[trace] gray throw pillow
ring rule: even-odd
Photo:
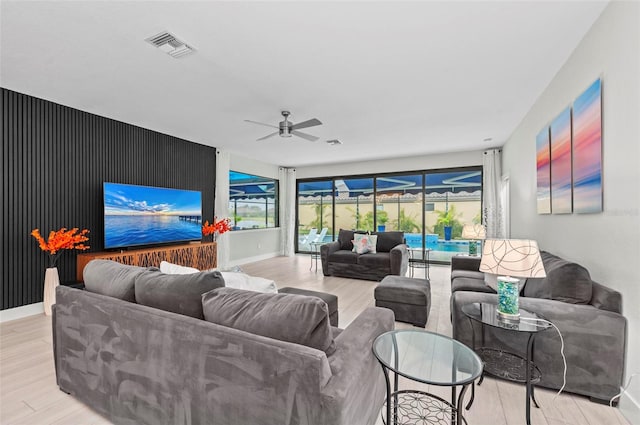
[[[213,290],[201,296],[205,319],[210,322],[275,339],[299,344],[322,350],[328,355],[335,351],[335,344],[330,324],[327,304],[322,300],[316,297],[293,294],[281,294],[259,293],[226,287]]]
[[[592,282],[589,273],[586,268],[578,264],[570,262],[547,252],[542,251],[541,254],[546,274],[546,278],[529,278],[524,289],[524,296],[531,297],[556,300],[574,304],[589,304],[592,297]]]
[[[224,279],[218,271],[201,272],[183,275],[177,275],[165,274],[158,271],[145,271],[135,278],[135,293],[136,301],[140,304],[204,320],[201,295],[216,288],[224,287]]]
[[[122,264],[113,261],[96,259],[89,262],[85,267],[83,271],[83,276],[85,287],[87,291],[120,299],[131,302],[136,302],[134,284],[136,277],[147,270],[146,268]]]
[[[390,231],[386,232],[377,232],[371,233],[378,236],[377,243],[377,252],[389,252],[396,246],[404,243],[404,233],[400,231]]]
[[[354,234],[355,232],[351,230],[340,229],[338,236],[338,240],[340,243],[340,249],[343,250],[347,250],[351,251],[353,249],[353,245],[352,241],[354,238]]]

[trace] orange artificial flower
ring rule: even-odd
[[[51,267],[55,267],[55,264],[59,256],[63,250],[71,249],[84,250],[91,248],[83,243],[89,240],[86,235],[90,231],[84,228],[81,232],[77,227],[70,230],[66,228],[61,228],[59,231],[50,231],[47,242],[41,235],[39,229],[34,229],[31,233],[38,243],[41,249],[49,254]]]
[[[202,234],[205,236],[211,235],[216,233],[221,234],[231,230],[230,219],[226,218],[216,221],[214,216],[214,223],[209,224],[208,219],[205,223],[202,228]]]

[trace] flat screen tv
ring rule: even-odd
[[[137,246],[148,246],[184,242],[201,239],[202,197],[201,192],[195,191],[104,182],[103,186],[104,192],[104,223],[105,249],[125,248]]]

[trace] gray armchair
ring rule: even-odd
[[[528,279],[520,293],[520,307],[538,314],[555,324],[563,335],[567,362],[566,391],[587,396],[598,401],[607,401],[618,393],[623,379],[627,322],[621,312],[622,302],[620,293],[591,280],[586,268],[543,251],[541,255],[547,275],[545,279]],[[497,293],[484,282],[484,273],[478,271],[480,257],[452,257],[451,312],[454,338],[472,347],[472,325],[476,335],[480,335],[480,325],[469,320],[461,310],[463,305],[476,302],[497,304]],[[542,372],[540,386],[559,390],[563,383],[563,363],[560,353],[560,339],[554,329],[537,334],[534,349],[534,360]],[[485,328],[485,345],[522,355],[526,347],[526,336]]]

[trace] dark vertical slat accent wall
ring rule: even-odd
[[[89,229],[91,251],[102,251],[104,243],[103,192],[102,185],[104,181],[202,191],[203,219],[212,221],[214,201],[216,149],[99,116],[2,88],[2,146],[0,162],[2,166],[1,209],[2,242],[0,246],[2,286],[1,305],[3,310],[42,301],[45,269],[48,265],[48,255],[40,250],[30,234],[32,229],[39,228],[45,239],[50,230],[75,227]],[[72,281],[75,277],[76,251],[68,251],[62,254],[58,266],[61,281]]]

